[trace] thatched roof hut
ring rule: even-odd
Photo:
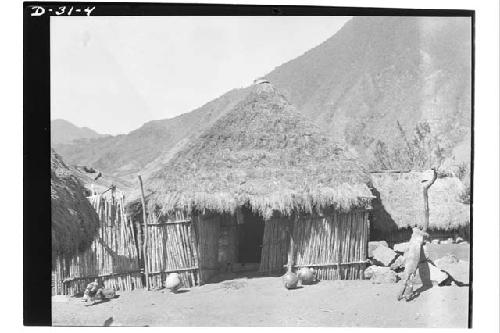
[[[408,173],[372,173],[373,191],[376,197],[373,203],[373,209],[371,213],[371,236],[384,239],[391,238],[390,234],[416,226],[423,227],[423,198],[421,182],[424,177],[423,172],[412,172]],[[456,177],[444,177],[437,179],[428,191],[429,203],[429,229],[431,233],[453,233],[457,230],[469,227],[470,215],[470,206],[462,202],[461,197],[467,187]]]
[[[247,97],[180,151],[161,169],[145,180],[145,188],[148,214],[147,236],[150,240],[148,258],[151,285],[159,287],[163,282],[166,273],[176,271],[180,273],[185,285],[204,283],[218,272],[229,267],[257,267],[262,273],[280,272],[290,257],[289,264],[294,263],[296,267],[314,265],[321,279],[354,279],[362,277],[365,262],[368,237],[368,210],[372,196],[368,187],[369,177],[355,156],[335,143],[315,125],[306,119],[268,82],[251,86]]]
[[[161,170],[147,180],[147,189],[152,191],[148,199],[151,208],[158,209],[165,213],[180,207],[185,207],[224,213],[233,213],[239,206],[248,205],[265,218],[270,218],[275,211],[288,216],[293,210],[311,214],[329,206],[346,211],[355,207],[368,207],[372,195],[366,185],[369,179],[355,156],[334,143],[313,124],[296,111],[273,86],[267,83],[253,86],[247,98],[200,136],[185,149],[181,151]]]
[[[82,185],[72,173],[69,167],[65,164],[60,156],[51,149],[51,192],[52,226],[52,257],[61,256],[68,256],[84,250],[90,245],[97,231],[99,224],[99,220],[97,214],[84,194],[84,189]]]

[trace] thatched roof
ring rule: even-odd
[[[371,194],[366,184],[370,179],[353,155],[334,143],[313,124],[297,112],[269,82],[253,86],[248,96],[234,108],[172,158],[169,163],[149,178],[145,183],[150,208],[166,213],[180,207],[191,209],[233,213],[238,206],[248,204],[258,213],[268,219],[275,211],[287,215],[294,211],[305,213],[318,212],[326,207],[347,210],[357,207],[368,207],[371,199]]]
[[[65,165],[60,156],[51,150],[51,191],[52,225],[52,252],[53,258],[57,255],[71,255],[76,252],[85,250],[91,243],[97,231],[99,220],[97,214],[84,194],[84,189],[82,185],[72,173],[69,167]]]
[[[426,177],[420,172],[412,172],[410,173],[372,173],[372,181],[375,193],[378,198],[374,201],[371,222],[374,229],[385,230],[418,226],[423,227],[423,197],[421,181]],[[457,177],[438,178],[428,191],[429,205],[429,229],[455,229],[469,224],[470,215],[470,206],[461,202],[460,195],[465,191],[465,186]]]

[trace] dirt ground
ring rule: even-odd
[[[190,289],[183,289],[177,294],[173,294],[166,290],[154,291],[137,290],[119,293],[119,297],[103,303],[87,306],[78,298],[71,298],[66,302],[52,302],[53,325],[76,326],[323,326],[398,327],[467,327],[469,287],[446,286],[440,287],[436,286],[422,292],[419,297],[410,302],[396,301],[396,296],[401,284],[373,284],[369,281],[324,281],[294,290],[285,290],[280,277],[256,277],[229,280]]]

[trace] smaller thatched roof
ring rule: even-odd
[[[62,161],[61,157],[52,150],[51,153],[51,199],[52,221],[52,254],[53,258],[60,255],[68,256],[80,251],[84,251],[91,243],[97,231],[99,224],[99,220],[97,214],[84,194],[84,189],[82,185],[72,173],[72,170]]]
[[[374,201],[371,221],[373,228],[380,230],[386,230],[418,226],[423,227],[423,206],[422,179],[429,179],[422,172],[411,172],[409,173],[372,173],[373,192],[378,198]],[[461,202],[460,197],[465,190],[465,186],[457,177],[438,178],[428,191],[429,205],[429,229],[438,229],[445,230],[458,228],[469,224],[470,216],[470,206]]]
[[[312,213],[331,208],[347,211],[354,208],[365,208],[369,206],[372,197],[367,185],[369,177],[355,156],[335,143],[315,125],[303,116],[268,82],[252,86],[247,97],[197,138],[174,156],[166,165],[144,182],[150,209],[167,213],[182,207],[224,213],[234,213],[237,207],[247,205],[265,218],[270,218],[276,211],[286,216],[294,212]]]

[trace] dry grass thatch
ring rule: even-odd
[[[343,210],[368,207],[371,199],[371,194],[366,184],[370,179],[353,155],[335,144],[314,125],[297,112],[271,84],[266,83],[253,86],[248,96],[232,110],[173,157],[168,164],[151,176],[145,183],[150,209],[166,213],[178,208],[215,211],[222,213],[233,213],[238,206],[248,204],[266,219],[276,212],[286,215],[296,211],[303,213],[313,213],[328,207]]]
[[[64,163],[59,155],[58,156],[52,149],[51,154],[51,192],[52,226],[52,254],[54,259],[57,256],[68,256],[86,249],[91,243],[97,231],[99,224],[99,220],[97,214],[85,196],[83,186]]]
[[[375,200],[372,215],[372,224],[375,229],[384,230],[417,226],[423,227],[423,198],[421,182],[424,174],[417,172],[398,174],[392,173],[380,173],[372,174],[372,181],[375,194],[380,198]],[[468,225],[470,217],[470,205],[460,202],[460,195],[465,190],[465,186],[457,177],[438,178],[428,191],[429,201],[429,212],[430,216],[429,229],[439,229],[444,230],[455,229]]]

